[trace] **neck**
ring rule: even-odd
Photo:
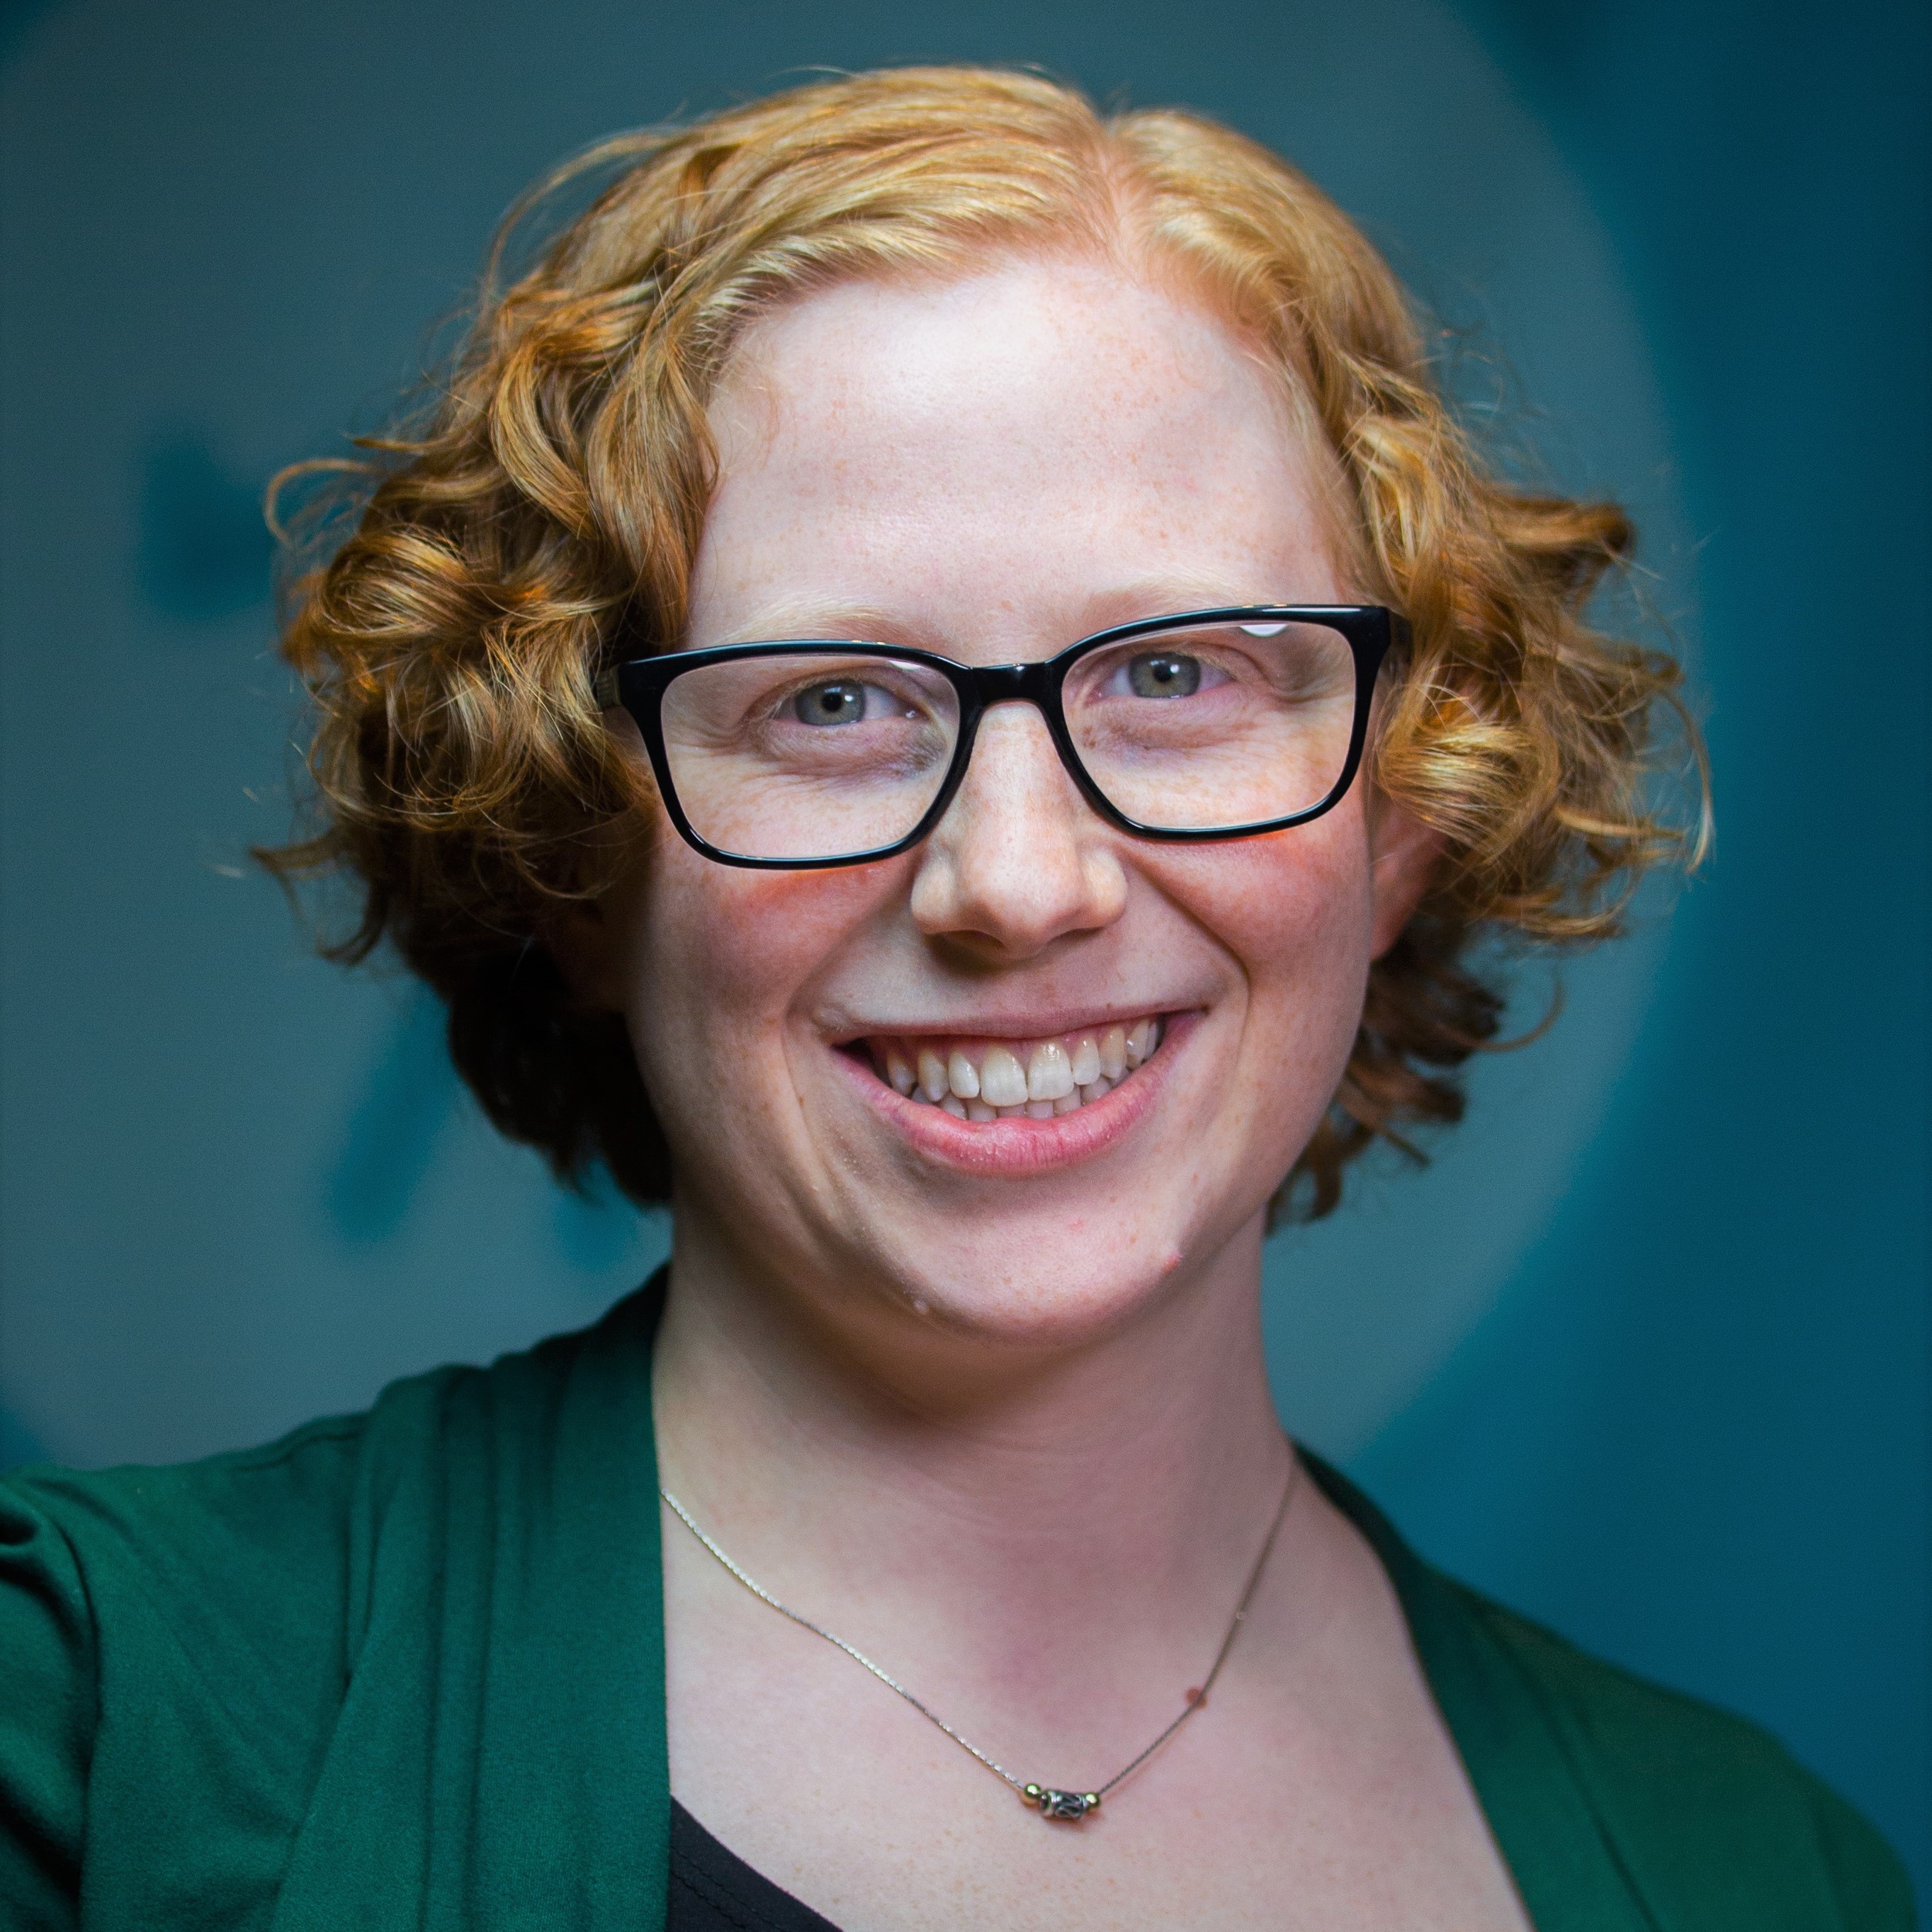
[[[654,1375],[662,1480],[709,1533],[769,1591],[856,1642],[892,1632],[896,1654],[950,1658],[963,1675],[1037,1676],[1061,1692],[1080,1686],[1088,1651],[1117,1672],[1121,1646],[1145,1648],[1170,1676],[1226,1619],[1280,1500],[1292,1464],[1267,1384],[1259,1324],[1260,1220],[1106,1334],[1038,1350],[941,1334],[908,1312],[850,1332],[735,1254],[702,1216],[681,1215]]]

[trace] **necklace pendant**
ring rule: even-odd
[[[1024,1786],[1022,1795],[1026,1802],[1036,1806],[1042,1819],[1076,1822],[1100,1807],[1100,1800],[1097,1792],[1082,1793],[1030,1784]]]

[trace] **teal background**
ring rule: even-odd
[[[466,284],[496,214],[539,166],[598,133],[764,88],[796,67],[920,57],[1034,59],[1106,95],[1208,108],[1297,158],[1361,217],[1432,310],[1451,379],[1472,416],[1566,487],[1614,491],[1640,512],[1657,604],[1690,658],[1718,772],[1718,852],[1693,886],[1648,900],[1633,940],[1564,974],[1568,1010],[1548,1042],[1478,1070],[1473,1116],[1424,1175],[1372,1172],[1334,1225],[1280,1238],[1270,1258],[1270,1361],[1290,1426],[1343,1459],[1427,1554],[1610,1657],[1757,1717],[1870,1813],[1932,1882],[1928,1599],[1924,18],[1916,7],[1421,0],[1221,7],[1198,18],[1147,4],[637,7],[600,0],[287,8],[53,0],[0,15],[0,1463],[46,1451],[80,1463],[198,1454],[367,1400],[387,1376],[586,1320],[662,1251],[661,1227],[552,1190],[531,1156],[491,1141],[446,1072],[432,1010],[394,976],[349,980],[315,963],[244,850],[286,827],[292,702],[272,653],[258,493],[273,468],[374,423]],[[1527,973],[1517,1011],[1533,1018],[1548,986]]]

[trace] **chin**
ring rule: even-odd
[[[934,1329],[998,1348],[1060,1350],[1097,1341],[1130,1324],[1172,1285],[1184,1250],[1178,1237],[1159,1238],[1150,1229],[1125,1230],[1102,1244],[1077,1226],[1070,1229],[1064,1214],[1056,1217],[1056,1238],[1010,1224],[999,1230],[997,1240],[966,1239],[940,1252],[876,1256],[873,1263],[892,1306],[908,1310]]]

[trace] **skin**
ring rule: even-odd
[[[1264,1380],[1258,1300],[1264,1206],[1334,1094],[1360,1016],[1369,966],[1414,911],[1435,853],[1428,836],[1362,782],[1326,818],[1280,836],[1205,846],[1160,845],[1115,832],[1081,801],[1030,709],[990,713],[962,790],[934,835],[899,859],[824,873],[753,873],[710,863],[651,821],[623,880],[556,936],[580,998],[624,1013],[677,1170],[671,1288],[654,1372],[662,1480],[764,1586],[858,1646],[1021,1778],[1091,1789],[1144,1747],[1204,1675],[1294,1466]],[[989,663],[1042,657],[1108,623],[1216,603],[1352,599],[1328,516],[1330,482],[1251,350],[1196,301],[1100,262],[1016,260],[944,284],[840,285],[765,316],[737,352],[713,407],[721,477],[694,569],[690,645],[789,635],[858,635]],[[752,1599],[666,1514],[664,1553],[672,1788],[718,1837],[842,1927],[1520,1927],[1526,1922],[1415,1662],[1386,1576],[1352,1528],[1303,1480],[1211,1705],[1089,1820],[1053,1827],[849,1660]],[[1156,1012],[1172,1022],[1125,1125],[1025,1171],[988,1171],[931,1143],[846,1048],[868,1034],[1030,1036]]]

